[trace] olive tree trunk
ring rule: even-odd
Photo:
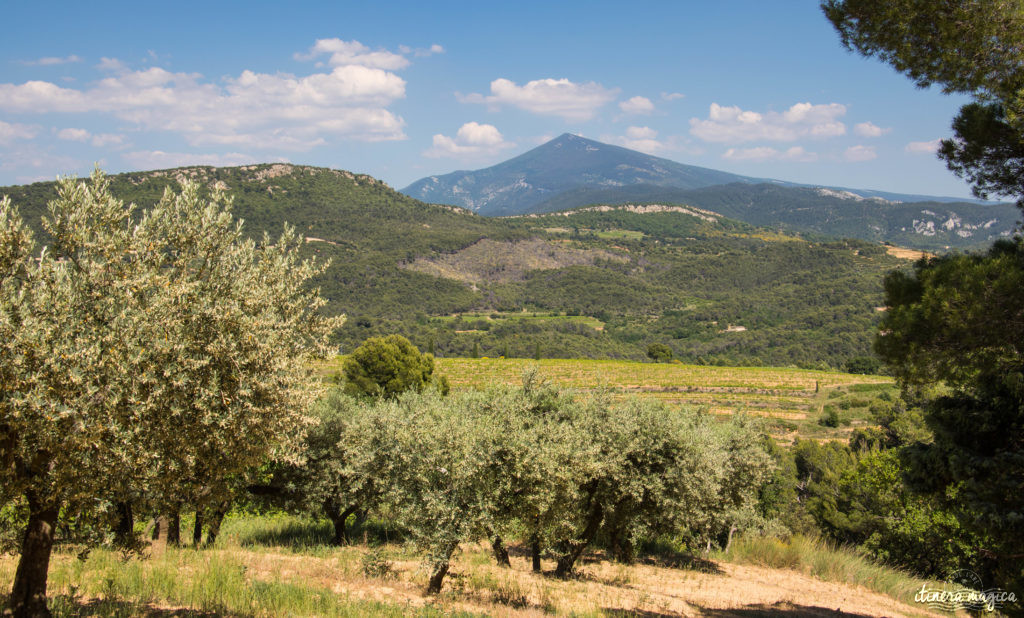
[[[492,544],[492,547],[497,564],[504,567],[511,567],[510,559],[508,551],[503,542],[500,536],[496,536]]]
[[[556,577],[566,577],[571,574],[576,562],[596,536],[603,518],[603,511],[600,504],[596,504],[591,510],[586,526],[579,540],[567,541],[561,544],[555,572]]]
[[[197,548],[201,546],[203,527],[203,511],[202,507],[197,507],[195,516],[195,520],[193,530],[193,546]]]
[[[28,495],[30,514],[22,544],[20,557],[16,571],[10,601],[13,618],[24,618],[47,617],[51,615],[47,606],[47,586],[48,570],[54,539],[54,529],[58,518],[59,508],[56,504],[42,504],[32,495]]]
[[[208,527],[207,532],[206,545],[211,546],[215,543],[223,521],[231,506],[231,502],[223,501],[214,512]]]
[[[347,530],[346,523],[349,517],[358,510],[358,505],[351,505],[343,510],[340,507],[334,499],[329,498],[324,501],[323,508],[325,515],[332,521],[334,532],[332,544],[336,546],[340,546],[350,544],[351,540]]]
[[[180,546],[181,542],[180,510],[176,509],[167,517],[167,545],[174,547]]]
[[[457,543],[446,548],[441,559],[433,561],[434,568],[429,579],[427,591],[428,594],[438,594],[441,590],[443,580],[449,570],[451,557],[459,545]]]
[[[120,545],[126,547],[131,547],[134,543],[134,518],[132,506],[130,502],[125,501],[117,503],[118,521],[115,530],[115,542]]]
[[[532,571],[536,573],[540,573],[542,569],[541,562],[541,552],[540,539],[538,534],[535,534],[531,539]]]

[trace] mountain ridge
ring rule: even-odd
[[[484,169],[423,178],[402,190],[404,194],[427,202],[453,204],[486,216],[510,216],[558,211],[596,204],[682,204],[711,210],[747,223],[813,235],[854,238],[905,245],[924,250],[976,249],[1014,233],[1020,212],[1012,205],[941,197],[805,184],[744,176],[680,163],[567,133],[516,157]]]
[[[640,183],[687,188],[692,188],[752,180],[747,177],[702,167],[692,166],[566,133],[538,147],[496,165],[481,170],[459,171],[441,176],[430,176],[415,182],[400,191],[405,194],[430,203],[450,203],[489,216],[524,214],[530,205],[566,190],[581,186],[621,186]],[[604,169],[598,174],[593,171],[601,168],[610,160],[616,161],[612,169]]]

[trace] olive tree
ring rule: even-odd
[[[439,593],[453,556],[461,543],[482,538],[491,528],[495,506],[492,475],[488,474],[488,462],[498,436],[484,411],[488,397],[486,393],[464,392],[445,398],[435,389],[420,394],[409,393],[396,400],[381,400],[373,407],[373,414],[378,415],[378,426],[390,429],[388,442],[392,445],[390,462],[380,471],[390,490],[384,498],[417,547],[424,552],[429,572],[428,593]]]
[[[46,615],[47,570],[58,519],[79,513],[112,518],[115,503],[143,493],[160,503],[180,495],[196,495],[196,486],[213,485],[272,455],[284,455],[288,443],[306,423],[305,413],[317,388],[307,361],[327,354],[326,336],[341,323],[318,313],[323,300],[306,282],[322,268],[298,258],[299,237],[288,228],[277,242],[246,240],[230,213],[230,199],[216,190],[204,201],[196,184],[184,184],[181,193],[167,192],[156,206],[141,213],[111,196],[105,176],[97,170],[88,184],[64,178],[42,224],[54,243],[35,256],[31,234],[7,199],[0,205],[0,378],[0,496],[5,502],[21,496],[30,511],[11,597],[14,615]]]
[[[298,459],[274,462],[264,470],[262,482],[248,487],[256,495],[268,497],[273,504],[296,512],[318,512],[329,519],[334,527],[333,544],[340,545],[350,542],[347,520],[354,514],[364,515],[379,506],[382,494],[389,489],[389,471],[393,458],[399,454],[389,417],[381,411],[376,401],[351,397],[339,389],[333,389],[315,403],[311,411],[312,421],[297,451]]]

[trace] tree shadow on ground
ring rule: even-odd
[[[638,562],[645,565],[693,571],[715,575],[724,575],[725,573],[716,562],[697,556],[680,552],[662,552],[654,555],[643,556]]]
[[[729,609],[709,608],[694,604],[690,605],[699,611],[700,615],[712,618],[787,618],[806,617],[813,618],[817,617],[826,618],[871,618],[872,614],[865,614],[841,611],[836,609],[826,607],[803,605],[781,601],[770,604],[755,604]]]
[[[334,546],[334,529],[331,522],[324,520],[295,520],[278,527],[249,530],[238,535],[239,544],[243,546],[286,547],[296,551],[319,547]],[[350,544],[363,544],[373,546],[392,543],[401,543],[405,540],[401,532],[376,521],[367,521],[361,526],[351,526],[349,530]]]
[[[53,618],[84,618],[88,617],[107,618],[132,618],[136,617],[151,618],[253,618],[252,614],[216,610],[204,611],[181,608],[161,608],[145,603],[123,600],[118,598],[92,599],[84,599],[80,596],[64,595],[55,595],[50,598],[48,605]],[[8,594],[0,597],[0,615],[7,616],[10,609]]]

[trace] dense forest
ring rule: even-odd
[[[371,177],[333,170],[286,165],[262,165],[233,168],[202,167],[111,176],[113,194],[146,207],[180,179],[195,178],[207,191],[220,186],[234,197],[233,215],[245,222],[244,232],[253,237],[278,234],[287,221],[308,239],[303,253],[332,261],[329,269],[315,281],[328,301],[325,311],[349,316],[336,341],[344,352],[371,336],[400,333],[436,355],[644,359],[651,343],[668,344],[677,359],[698,363],[842,368],[853,359],[867,357],[882,301],[881,277],[885,272],[909,264],[888,255],[884,246],[864,241],[807,239],[766,230],[691,208],[594,208],[550,215],[487,219],[457,208],[424,204],[396,192]],[[38,223],[55,191],[53,182],[2,188],[22,210],[27,222],[41,233]],[[492,272],[472,272],[471,262],[493,262]]]

